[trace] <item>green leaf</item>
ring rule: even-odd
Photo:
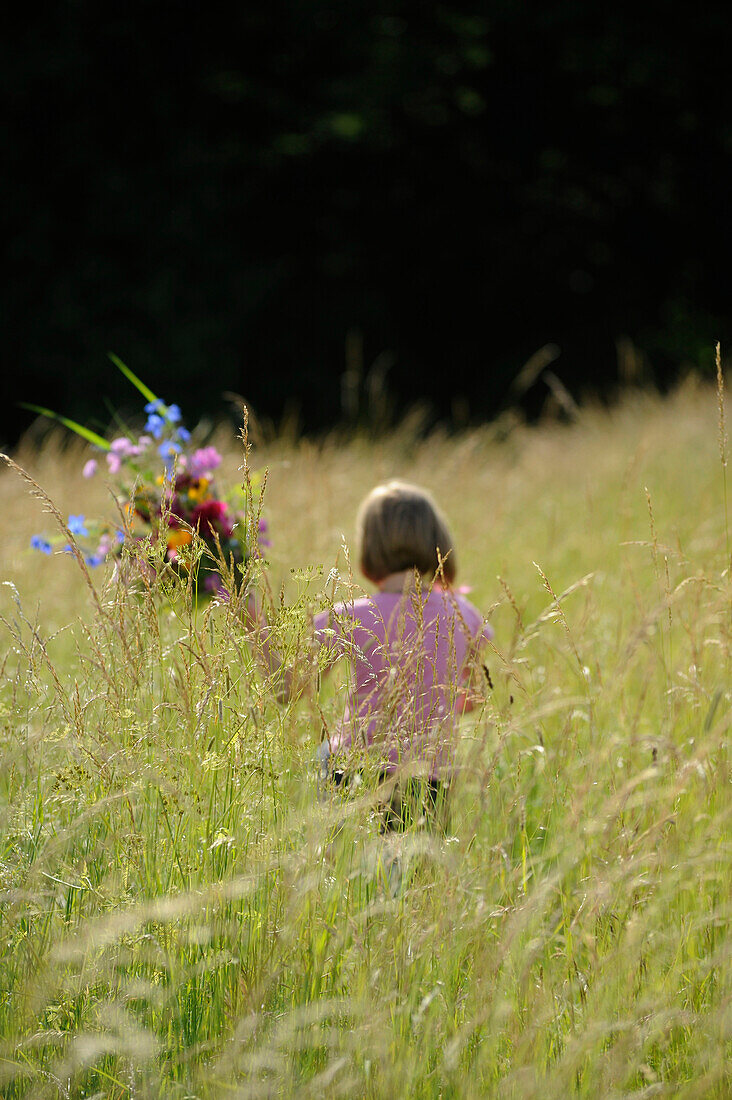
[[[20,406],[48,418],[56,420],[88,442],[106,451],[110,450],[110,443],[100,435],[75,421],[43,407],[28,403],[20,402]]]
[[[133,371],[112,352],[108,352],[108,357],[113,363],[149,402],[155,402],[159,400],[155,394],[135,375]]]

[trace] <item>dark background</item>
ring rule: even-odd
[[[573,395],[612,395],[623,382],[667,384],[690,367],[711,370],[713,342],[727,338],[730,279],[728,203],[732,146],[726,58],[732,20],[728,3],[594,5],[582,2],[398,3],[283,0],[235,8],[159,2],[100,5],[98,0],[67,0],[17,14],[3,46],[3,238],[6,243],[0,441],[12,443],[33,418],[14,403],[25,398],[92,423],[106,421],[110,405],[136,408],[137,397],[105,357],[113,350],[165,400],[179,402],[190,424],[204,412],[224,413],[223,391],[241,392],[261,416],[298,418],[302,429],[316,432],[350,416],[376,420],[428,401],[434,417],[459,423],[489,418],[517,398],[510,385],[528,358],[549,342],[560,351],[551,368]],[[548,390],[541,376],[520,399],[531,415],[540,411]]]

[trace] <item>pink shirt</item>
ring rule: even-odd
[[[331,752],[358,752],[370,746],[380,755],[388,771],[404,760],[427,760],[431,772],[440,771],[451,763],[456,737],[459,696],[469,674],[469,658],[492,633],[475,607],[461,595],[436,587],[427,595],[380,592],[373,596],[335,605],[332,610],[316,615],[314,622],[316,640],[348,658],[352,673],[338,730],[330,732]]]

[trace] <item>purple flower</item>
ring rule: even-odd
[[[189,469],[191,476],[196,478],[209,475],[222,463],[222,457],[213,445],[197,450],[193,453],[190,460]]]
[[[86,479],[93,477],[97,470],[98,464],[96,459],[92,458],[85,463],[82,472],[82,476]]]
[[[95,555],[99,557],[103,560],[111,550],[112,544],[112,535],[106,531],[100,538]]]
[[[46,539],[39,535],[33,535],[30,540],[30,544],[33,549],[48,555],[52,554],[52,546]]]
[[[230,600],[230,593],[223,583],[219,575],[209,575],[204,579],[204,589],[207,593],[217,597],[227,604]]]
[[[136,453],[136,446],[126,437],[118,437],[113,440],[110,445],[111,451],[121,456],[125,457],[130,455]]]
[[[88,536],[89,533],[85,525],[85,517],[82,515],[70,515],[68,521],[68,529],[72,534],[84,537]]]
[[[266,519],[260,518],[258,527],[259,533],[258,541],[261,546],[265,546],[267,547],[272,545],[271,540],[265,536],[268,529],[268,524]]]
[[[141,437],[140,441],[136,444],[126,437],[118,437],[110,444],[110,450],[107,455],[107,461],[109,468],[112,473],[117,473],[121,467],[123,459],[138,456],[143,448],[141,445],[145,437]]]

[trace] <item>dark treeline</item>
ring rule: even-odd
[[[259,413],[276,418],[296,410],[306,430],[318,430],[340,419],[390,391],[397,410],[426,399],[438,417],[488,418],[510,401],[512,381],[530,356],[549,342],[561,351],[551,368],[572,393],[607,392],[630,377],[665,382],[689,364],[708,366],[713,340],[725,338],[723,319],[730,288],[727,210],[732,149],[723,47],[732,21],[726,5],[544,3],[533,10],[520,0],[427,4],[286,0],[221,9],[164,2],[113,5],[67,0],[46,8],[29,5],[3,47],[6,289],[2,322],[7,398],[2,404],[2,434],[9,443],[32,418],[12,405],[18,398],[47,404],[82,419],[134,400],[105,357],[111,349],[193,421],[201,410],[222,410],[222,391],[241,392]],[[537,409],[548,390],[539,380],[525,398]]]

